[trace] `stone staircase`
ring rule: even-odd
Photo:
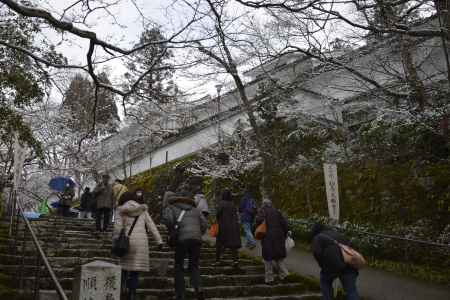
[[[224,266],[216,267],[211,266],[215,258],[215,247],[205,244],[202,249],[200,265],[201,276],[207,299],[289,300],[310,299],[320,299],[317,290],[317,285],[306,279],[296,276],[287,282],[274,285],[264,285],[264,266],[257,259],[241,257],[239,269],[231,267],[231,258],[227,253],[224,257]],[[96,260],[101,260],[118,263],[111,255],[111,232],[103,233],[96,233],[93,220],[86,220],[55,218],[45,218],[31,222],[34,228],[60,283],[70,297],[75,270],[80,265]],[[174,296],[173,285],[173,251],[167,247],[159,251],[155,242],[150,235],[149,239],[151,272],[141,274],[138,295],[138,300],[162,299],[170,299]],[[22,268],[22,256],[13,254],[11,241],[6,235],[0,233],[0,272],[10,276],[18,286],[17,279],[19,273],[24,274],[24,287],[32,286],[37,269],[34,246],[30,239],[25,244],[25,255]],[[50,277],[41,266],[40,293],[42,299],[57,299]],[[187,288],[187,299],[193,299],[193,291]],[[158,226],[163,236],[166,230],[163,226]],[[18,253],[22,248],[21,243],[17,243]]]

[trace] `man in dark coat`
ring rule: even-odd
[[[219,229],[216,241],[216,261],[214,265],[220,265],[221,257],[226,248],[232,249],[233,265],[238,267],[238,250],[241,246],[240,228],[238,220],[238,211],[232,201],[231,191],[227,189],[223,191],[222,198],[217,208],[216,215]]]
[[[62,214],[63,217],[69,217],[71,216],[70,211],[74,195],[75,195],[73,187],[69,184],[66,184],[66,186],[63,192],[60,196],[60,202]]]
[[[280,211],[273,207],[271,200],[264,198],[262,206],[257,215],[256,220],[257,227],[265,221],[267,228],[266,236],[261,240],[262,248],[262,254],[265,266],[265,282],[268,284],[274,283],[274,279],[273,267],[276,266],[279,271],[279,276],[282,281],[288,274],[288,271],[284,263],[287,254],[286,251],[285,241],[288,233],[288,226],[287,221],[281,213]]]
[[[207,226],[207,222],[200,210],[195,207],[195,203],[191,194],[187,191],[183,190],[174,195],[168,200],[169,204],[163,211],[162,219],[161,220],[169,229],[173,229],[183,210],[184,213],[179,224],[178,236],[175,248],[175,288],[176,300],[185,300],[184,263],[185,256],[189,258],[189,268],[192,286],[194,287],[198,300],[204,300],[204,294],[201,286],[199,266],[200,252],[202,241],[202,235],[206,232]]]
[[[312,244],[313,254],[321,269],[320,278],[320,284],[323,300],[333,300],[333,291],[332,284],[335,279],[339,278],[345,291],[347,300],[358,300],[359,297],[356,286],[356,280],[358,275],[358,271],[344,262],[340,248],[336,242],[346,245],[351,246],[350,240],[343,235],[316,222],[312,228]]]
[[[114,201],[112,186],[109,182],[110,176],[106,174],[102,176],[102,182],[96,186],[93,193],[95,198],[96,206],[96,227],[97,231],[106,231],[109,225],[111,218],[111,213],[115,206]],[[103,221],[103,227],[102,224],[102,219]]]
[[[93,206],[93,202],[94,202],[92,193],[90,192],[90,188],[86,187],[81,197],[80,202],[80,207],[81,211],[80,214],[80,218],[87,218],[91,219],[92,210]]]
[[[255,201],[249,192],[247,191],[241,200],[239,210],[241,218],[241,222],[244,230],[246,242],[246,248],[252,249],[256,247],[256,241],[253,235],[253,224],[257,209]]]

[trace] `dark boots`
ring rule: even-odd
[[[199,290],[201,291],[196,291],[196,296],[197,300],[205,300],[205,298],[203,290]]]
[[[137,298],[136,294],[136,290],[130,290],[132,289],[128,290],[127,296],[127,300],[136,300]]]

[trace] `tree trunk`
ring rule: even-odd
[[[309,215],[312,215],[313,211],[313,209],[311,199],[310,182],[309,180],[305,180],[304,184],[305,188],[305,193],[306,205],[307,211]]]
[[[416,68],[410,48],[411,42],[409,37],[405,36],[401,36],[400,40],[401,52],[401,57],[406,78],[408,84],[412,90],[415,103],[419,104],[419,110],[423,111],[426,105],[425,90],[423,82],[421,81]]]
[[[446,28],[447,30],[446,38],[449,39],[450,35],[449,36],[450,28],[450,23],[449,0],[434,0],[436,12],[440,19],[442,27]]]

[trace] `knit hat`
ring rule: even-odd
[[[187,198],[191,199],[193,198],[193,194],[188,190],[186,189],[182,189],[178,191],[177,191],[174,196],[174,198]]]
[[[269,206],[269,207],[273,205],[272,201],[268,198],[264,198],[262,202],[262,205],[265,206]]]
[[[195,206],[195,202],[193,198],[193,195],[186,187],[182,186],[169,200],[169,204],[173,204],[177,202],[182,202],[190,204],[194,206]]]
[[[325,229],[325,226],[319,223],[315,223],[311,228],[311,237],[313,238],[320,233]]]

